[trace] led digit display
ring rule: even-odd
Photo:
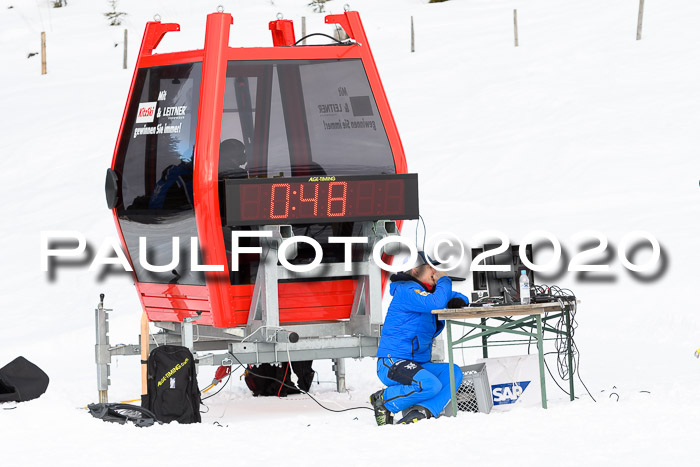
[[[347,199],[347,182],[330,182],[328,189],[329,193],[328,198],[328,217],[340,217],[345,216]],[[335,212],[332,212],[334,207],[334,201],[335,203]],[[334,197],[333,191],[336,188]],[[340,194],[338,189],[338,188],[340,189]]]
[[[225,200],[226,223],[231,226],[242,225],[289,224],[389,219],[393,220],[418,218],[418,191],[416,174],[396,174],[392,175],[346,176],[319,176],[261,179],[225,179]]]

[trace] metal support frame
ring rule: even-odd
[[[181,325],[181,345],[188,348],[193,354],[195,353],[194,346],[194,327],[193,322],[200,318],[198,317],[185,317]]]
[[[455,378],[453,368],[454,363],[453,360],[453,350],[452,337],[451,320],[446,320],[446,326],[447,339],[448,351],[449,373],[450,388],[451,400],[451,405],[453,412],[453,416],[457,417],[456,385]]]
[[[529,343],[531,338],[535,338],[537,343],[542,401],[542,408],[547,408],[543,343],[546,340],[543,335],[547,332],[565,336],[567,348],[569,387],[570,400],[574,401],[573,361],[570,310],[568,306],[563,306],[561,312],[551,314],[543,316],[539,314],[528,315],[522,318],[515,320],[509,317],[496,317],[480,318],[480,324],[454,320],[446,320],[446,327],[449,363],[453,365],[453,352],[455,348],[474,348],[482,347],[484,358],[488,358],[487,345],[494,346],[516,345]],[[505,333],[528,337],[530,339],[502,340],[488,343],[488,337],[501,333]],[[452,325],[459,325],[473,329],[455,341],[452,338]],[[453,415],[457,415],[456,394],[454,374],[450,371],[450,384],[452,399]],[[547,322],[564,316],[566,329],[561,331],[547,324]],[[481,337],[481,345],[454,347],[461,344]],[[491,326],[486,324],[488,319],[500,321],[502,324],[498,326]],[[476,330],[482,331],[472,334]],[[530,327],[529,331],[524,328]]]
[[[568,305],[564,305],[561,312],[550,314],[541,317],[541,323],[543,336],[547,332],[565,337],[566,341],[568,370],[569,390],[569,395],[570,401],[574,401],[575,397],[574,387],[573,368],[572,331],[570,309]],[[560,318],[564,316],[565,330],[561,331],[547,324],[547,322]],[[508,318],[493,317],[489,319],[492,319],[506,322],[513,321]],[[528,323],[526,322],[520,326],[522,327],[530,325],[531,329],[536,324],[532,322]],[[543,341],[547,340],[551,340],[555,338],[548,339],[543,337]],[[514,342],[523,343],[520,341],[512,341]],[[498,341],[499,343],[504,341]]]
[[[342,393],[346,393],[345,374],[345,360],[342,358],[334,358],[333,361],[333,369],[336,375],[337,388],[337,392]]]
[[[569,378],[570,400],[573,401],[574,399],[574,381],[572,372],[573,372],[572,333],[570,311],[568,307],[563,312],[565,316],[566,331],[567,353],[567,359],[569,374]]]
[[[342,336],[366,336],[376,339],[369,347],[365,347],[364,356],[360,338],[359,357],[375,355],[382,324],[381,297],[381,270],[373,259],[372,251],[376,242],[389,235],[399,234],[394,221],[362,222],[360,236],[368,238],[361,261],[351,263],[350,270],[346,270],[345,263],[324,263],[314,270],[307,272],[298,272],[290,271],[278,264],[277,252],[283,240],[292,236],[291,226],[264,226],[263,229],[272,231],[272,237],[261,240],[262,252],[246,327],[244,339],[254,343],[279,343],[278,334],[280,330],[278,286],[280,280],[331,277],[358,277],[356,290],[348,322],[303,324],[293,331],[290,326],[284,327],[285,331],[296,332],[301,338],[314,346],[313,350],[309,349],[304,353],[314,356],[308,359],[327,358],[337,350],[328,338]],[[334,367],[338,392],[345,392],[345,367],[342,358],[334,357]],[[260,362],[259,351],[256,345],[256,360]],[[292,251],[291,257],[296,256],[296,252]],[[233,334],[238,330],[227,330]],[[290,352],[295,346],[290,344]],[[279,361],[279,357],[275,356],[275,361]]]
[[[172,344],[185,346],[192,351],[200,365],[219,365],[231,361],[241,364],[255,364],[324,359],[333,359],[338,392],[346,392],[345,358],[359,358],[376,355],[382,323],[381,268],[374,262],[372,251],[376,242],[387,236],[399,234],[394,221],[362,222],[360,235],[368,238],[361,261],[351,262],[351,271],[345,271],[345,263],[324,263],[314,270],[306,273],[292,272],[278,265],[277,251],[280,243],[293,235],[290,225],[263,226],[263,229],[273,231],[272,237],[261,238],[262,252],[246,327],[221,329],[208,326],[197,326],[196,339],[194,330],[196,317],[185,318],[182,323],[156,322],[161,332],[151,335],[149,351],[157,345]],[[299,323],[280,326],[279,313],[278,284],[280,280],[313,277],[357,277],[358,281],[349,319],[329,322]],[[107,402],[107,389],[109,385],[109,364],[113,355],[140,355],[141,345],[121,345],[113,348],[109,347],[107,319],[107,309],[102,308],[102,296],[96,312],[96,362],[98,370],[98,388],[101,402]],[[298,341],[292,343],[289,337],[293,333],[298,335]],[[294,249],[288,249],[289,257],[295,257]]]
[[[278,282],[278,260],[277,255],[273,253],[285,239],[292,236],[292,228],[288,225],[280,225],[278,226],[265,226],[261,229],[272,231],[272,238],[260,238],[262,250],[254,287],[245,334],[249,338],[258,331],[261,335],[253,339],[270,342],[274,339],[274,330],[279,329]]]
[[[100,294],[100,301],[95,310],[95,324],[96,334],[95,357],[97,372],[98,399],[99,403],[108,403],[108,389],[110,382],[109,378],[110,372],[111,352],[110,354],[108,331],[109,333],[108,316],[108,312],[113,310],[104,308],[104,294]]]
[[[539,368],[541,389],[542,405],[543,409],[547,409],[546,385],[545,376],[544,356],[543,343],[542,317],[539,313],[537,316],[536,314],[537,331],[536,336],[537,340]]]
[[[495,334],[502,333],[514,334],[537,339],[541,390],[542,408],[547,409],[547,403],[544,366],[543,344],[542,335],[543,337],[541,314],[533,314],[517,320],[505,322],[499,326],[492,326],[453,320],[446,320],[446,324],[448,340],[448,352],[450,364],[453,364],[453,351],[455,346],[467,341]],[[452,325],[457,325],[466,327],[482,329],[481,333],[463,336],[455,341],[452,340]],[[453,411],[453,415],[457,416],[456,386],[452,370],[450,373],[450,385]],[[537,333],[520,330],[524,324],[534,319],[537,324]]]
[[[367,238],[362,261],[352,262],[350,270],[346,272],[344,263],[324,263],[310,272],[292,272],[278,264],[277,250],[284,239],[292,237],[292,226],[284,225],[263,226],[263,230],[273,231],[272,238],[261,238],[262,251],[244,335],[246,340],[257,342],[275,342],[277,332],[280,328],[278,288],[279,280],[333,277],[348,277],[359,276],[349,321],[337,329],[333,335],[361,335],[375,337],[380,337],[382,320],[381,299],[381,268],[375,263],[371,253],[376,242],[389,235],[397,235],[398,231],[394,221],[362,222],[360,236]],[[303,325],[306,330],[303,334],[313,334],[315,324]],[[232,334],[240,334],[238,327],[228,330]],[[329,335],[318,332],[318,337]],[[290,256],[296,256],[293,251]]]

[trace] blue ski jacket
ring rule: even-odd
[[[432,341],[443,330],[445,323],[432,314],[432,310],[446,308],[448,301],[453,298],[461,298],[465,303],[469,302],[468,298],[462,294],[452,291],[452,281],[447,277],[440,277],[433,292],[428,291],[425,285],[406,273],[399,273],[391,277],[390,293],[393,297],[384,323],[377,353],[377,357],[390,357],[395,360],[411,360],[421,364],[431,361]]]

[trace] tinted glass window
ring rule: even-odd
[[[298,67],[302,86],[304,105],[307,122],[312,161],[320,165],[324,172],[330,175],[386,174],[395,173],[395,165],[386,134],[371,90],[361,60],[346,60],[344,61],[313,61]]]
[[[285,176],[387,174],[395,173],[395,164],[389,143],[361,60],[284,60],[276,62],[258,62],[232,61],[228,63],[222,123],[219,171],[221,177],[272,177]]]
[[[116,171],[120,174],[122,203],[117,209],[120,224],[139,282],[204,285],[203,274],[190,272],[190,237],[197,237],[193,205],[193,161],[201,70],[201,63],[190,64],[142,69],[138,73],[117,156]],[[147,237],[147,257],[150,264],[161,266],[169,264],[172,259],[173,237],[179,238],[180,260],[177,267],[161,273],[150,272],[142,267],[139,260],[139,237]]]

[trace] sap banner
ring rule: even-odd
[[[476,361],[486,363],[486,367],[495,411],[506,411],[516,406],[541,406],[541,392],[539,374],[538,356],[534,355],[528,355],[494,358],[481,358]]]

